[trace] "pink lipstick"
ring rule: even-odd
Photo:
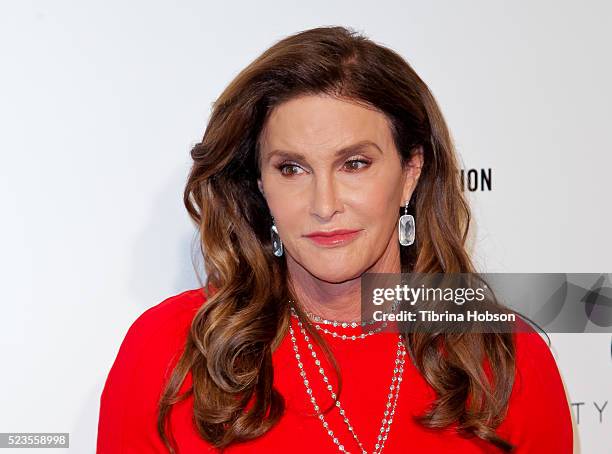
[[[347,229],[336,229],[338,230],[324,231],[318,231],[305,235],[306,237],[310,239],[316,244],[322,246],[332,246],[343,245],[348,243],[358,236],[361,230]]]

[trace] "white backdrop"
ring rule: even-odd
[[[71,452],[94,452],[99,399],[104,380],[129,325],[142,311],[172,295],[198,286],[190,260],[193,230],[182,204],[182,192],[189,165],[189,148],[201,138],[213,101],[236,73],[276,40],[303,29],[323,25],[348,25],[401,53],[430,86],[449,123],[465,169],[491,169],[492,190],[470,192],[476,223],[476,258],[484,272],[612,272],[610,172],[611,158],[612,81],[612,3],[601,1],[436,1],[430,2],[380,1],[207,3],[200,1],[3,1],[0,5],[0,168],[2,312],[0,318],[0,345],[3,361],[0,391],[0,432],[71,432]],[[553,348],[571,399],[580,410],[579,437],[582,453],[610,453],[612,420],[612,390],[611,335],[552,334]]]

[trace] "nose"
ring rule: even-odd
[[[317,176],[313,182],[313,190],[311,208],[311,214],[323,220],[328,220],[337,212],[341,211],[342,206],[336,182],[333,177],[325,175],[326,176]]]

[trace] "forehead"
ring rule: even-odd
[[[308,154],[317,153],[327,153],[356,142],[368,140],[375,142],[382,149],[387,148],[392,138],[387,117],[381,112],[349,100],[343,100],[325,95],[309,95],[294,98],[279,105],[270,113],[261,135],[261,142],[263,155],[277,148]]]

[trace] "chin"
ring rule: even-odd
[[[362,270],[353,263],[350,265],[346,263],[346,267],[343,262],[336,262],[331,264],[331,266],[322,268],[323,267],[318,266],[311,269],[311,273],[317,278],[324,281],[332,283],[340,283],[357,278],[362,274]]]

